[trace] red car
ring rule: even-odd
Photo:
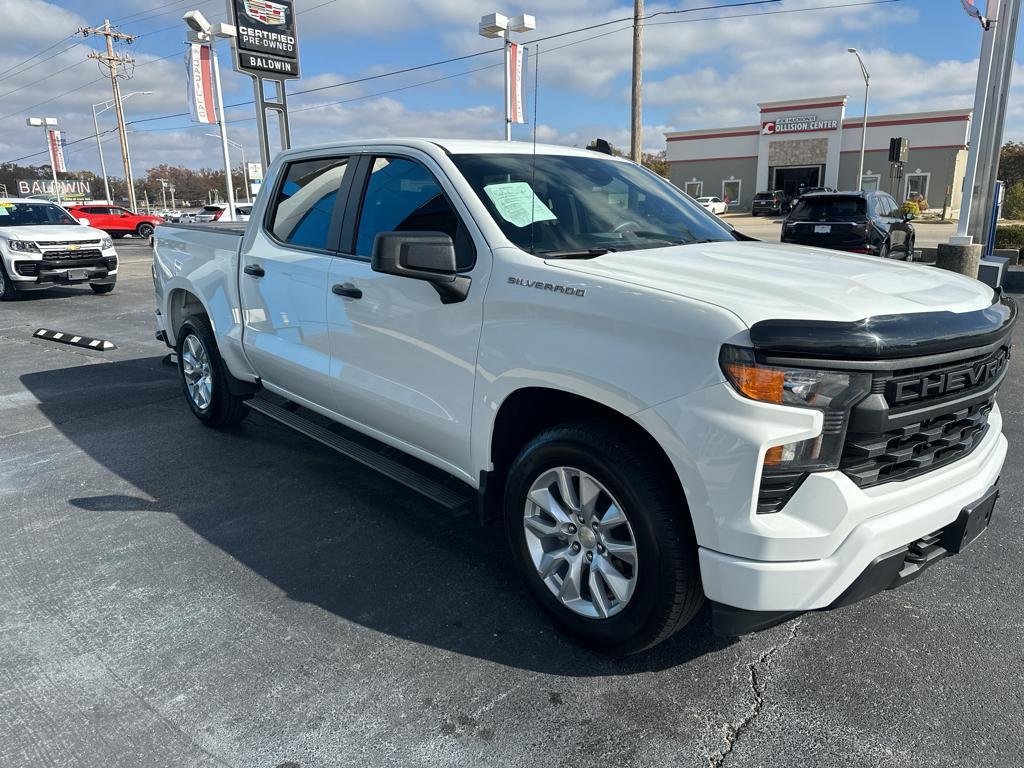
[[[113,238],[119,238],[129,234],[134,234],[141,238],[148,239],[156,226],[164,221],[161,217],[133,213],[127,209],[116,206],[104,205],[80,205],[69,209],[70,213],[77,219],[87,218],[90,226],[108,232]]]

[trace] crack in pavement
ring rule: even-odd
[[[795,639],[803,619],[797,619],[792,622],[789,635],[781,642],[769,648],[754,662],[748,665],[749,683],[752,699],[745,716],[737,723],[729,723],[724,730],[724,738],[726,745],[721,751],[707,757],[709,768],[721,768],[734,748],[739,739],[763,710],[765,703],[765,695],[768,680],[767,675],[770,668],[772,659]]]

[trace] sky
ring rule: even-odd
[[[495,7],[492,0],[296,0],[302,79],[288,82],[293,146],[365,137],[410,136],[502,138],[501,47],[476,33],[480,16],[496,11],[535,14],[537,32],[516,36],[523,43],[551,35],[561,35],[533,46],[531,64],[538,76],[536,104],[533,71],[529,72],[526,109],[532,124],[535,107],[538,141],[579,146],[600,136],[623,148],[629,144],[631,20],[573,33],[581,28],[632,17],[632,3],[619,0],[529,0],[531,5]],[[848,94],[848,114],[859,115],[863,108],[863,80],[848,47],[859,48],[871,73],[871,114],[971,107],[981,38],[980,26],[963,12],[959,0],[681,0],[647,3],[645,12],[684,11],[651,17],[645,26],[643,144],[648,152],[665,149],[665,131],[757,124],[757,102]],[[124,103],[135,176],[162,162],[198,168],[222,166],[215,126],[199,125],[176,113],[187,112],[182,13],[196,7],[214,21],[226,20],[226,0],[2,0],[4,24],[0,30],[0,162],[46,163],[42,131],[25,125],[27,116],[58,117],[69,144],[66,154],[69,170],[100,170],[90,105],[112,98],[110,82],[86,56],[100,47],[100,39],[74,36],[79,27],[100,25],[106,17],[121,31],[138,37],[118,49],[136,59],[131,78],[121,83],[122,94],[137,93]],[[259,160],[253,105],[228,108],[229,137],[242,145],[247,162]],[[232,71],[227,43],[220,43],[226,104],[251,100],[251,79]],[[1005,139],[1024,140],[1024,98],[1010,98]],[[104,135],[104,151],[111,176],[122,176],[116,132]],[[1024,40],[1018,40],[1013,93],[1024,97]],[[398,75],[389,72],[475,53],[483,55]],[[512,138],[530,141],[533,125],[516,126]],[[113,109],[99,115],[101,132],[114,127]],[[387,76],[335,87],[339,83],[377,75]],[[234,165],[242,158],[232,149]]]

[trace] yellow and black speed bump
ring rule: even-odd
[[[99,351],[109,351],[117,348],[113,342],[83,336],[71,333],[56,331],[45,329],[38,329],[33,335],[37,338]]]

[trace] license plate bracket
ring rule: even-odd
[[[73,281],[81,281],[89,279],[89,273],[87,269],[67,269],[67,279]]]
[[[999,493],[997,488],[993,487],[980,499],[964,507],[957,519],[944,530],[941,545],[949,552],[955,554],[960,553],[984,532],[990,523]]]
[[[831,225],[815,225],[814,230],[814,234],[831,234]]]

